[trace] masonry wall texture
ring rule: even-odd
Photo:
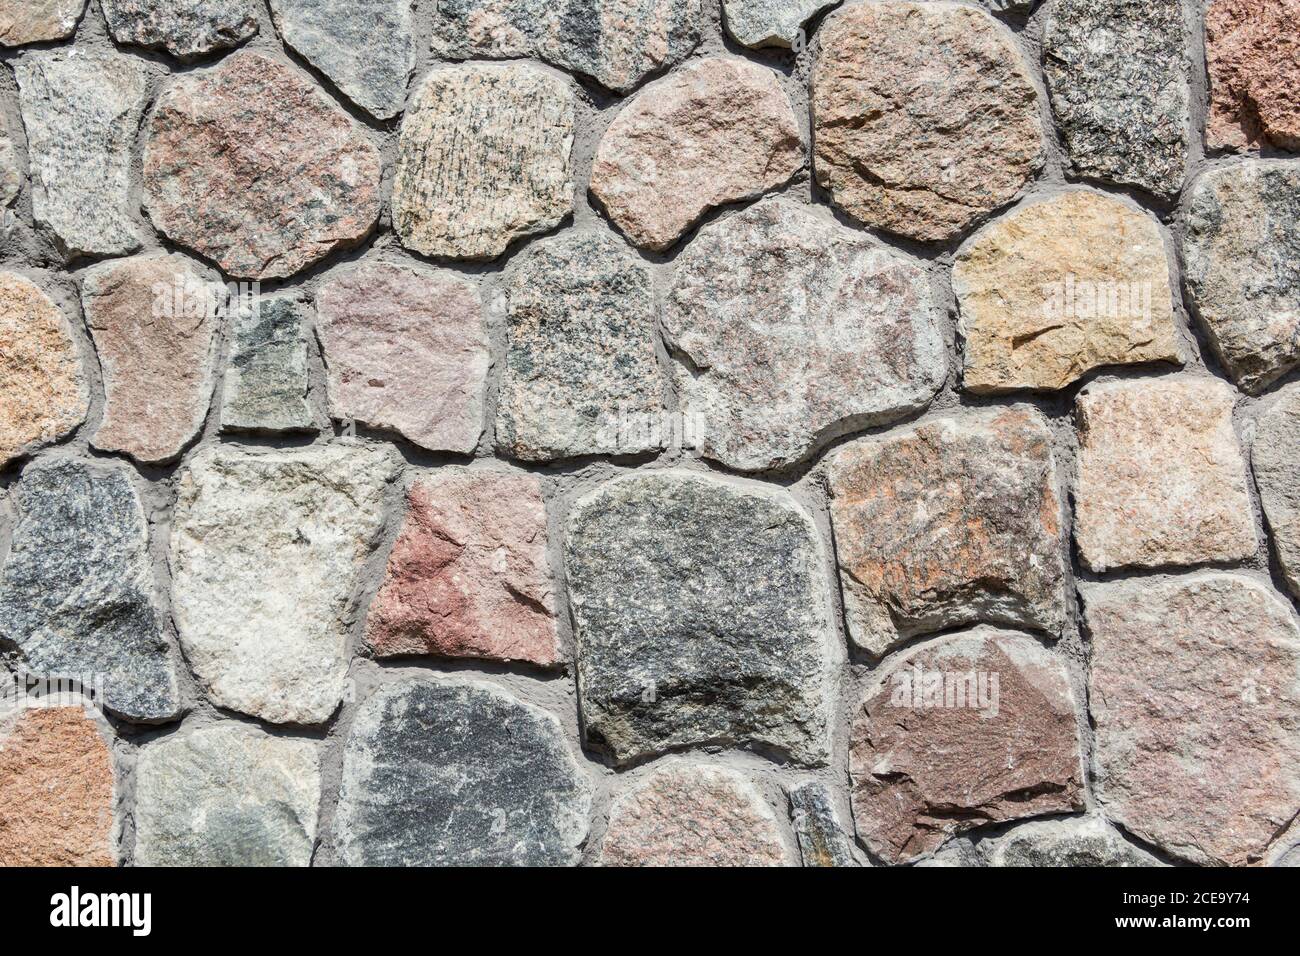
[[[1042,866],[1287,865],[1300,848],[1300,44],[1291,0],[0,0],[0,865],[467,865]],[[103,679],[102,711],[24,703],[17,682],[60,675]]]

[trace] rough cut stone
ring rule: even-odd
[[[31,43],[64,39],[73,33],[85,9],[87,0],[0,0],[0,46],[14,47]]]
[[[328,371],[328,388],[331,414],[337,419],[355,421],[377,429],[395,432],[429,450],[472,453],[482,435],[487,372],[491,362],[481,303],[475,286],[460,276],[379,263],[369,263],[331,279],[317,293],[317,330]]]
[[[382,688],[359,708],[347,740],[336,824],[338,850],[344,864],[366,866],[574,866],[588,834],[592,787],[565,742],[556,717],[482,682],[410,679]]]
[[[349,99],[378,119],[389,119],[402,112],[416,56],[412,0],[271,0],[271,8],[277,27],[285,43],[332,80]]]
[[[1126,841],[1109,826],[1101,816],[1093,815],[1085,817],[1029,822],[1016,827],[1003,837],[981,843],[980,850],[986,854],[990,867],[1156,867],[1165,865],[1150,854]]]
[[[162,253],[103,264],[88,273],[83,283],[82,298],[86,320],[100,358],[106,399],[103,418],[92,440],[96,449],[124,452],[143,463],[162,463],[176,458],[201,429],[211,402],[220,298],[212,277],[181,255]]]
[[[739,867],[792,865],[791,857],[782,840],[774,812],[751,783],[738,772],[723,767],[673,766],[658,770],[616,799],[610,812],[609,825],[601,848],[600,865],[621,867],[636,866]]]
[[[184,735],[175,735],[143,747],[137,762],[134,813],[136,828],[135,863],[141,866],[308,866],[311,860],[320,792],[320,774],[316,743],[272,736],[241,724],[226,723]]]
[[[1258,419],[1252,453],[1255,477],[1259,490],[1262,507],[1286,581],[1296,596],[1300,598],[1300,384],[1290,386],[1279,394],[1277,402]]]
[[[711,208],[755,197],[788,181],[804,164],[804,147],[792,106],[771,70],[735,57],[709,57],[691,62],[647,87],[619,112],[599,142],[591,176],[591,189],[615,224],[638,246],[659,251],[672,245]]]
[[[0,580],[0,644],[15,650],[19,663],[32,674],[101,679],[107,710],[131,721],[156,722],[175,718],[180,708],[175,671],[153,599],[154,583],[145,513],[126,464],[48,458],[27,467],[12,496],[18,513],[12,543]]]
[[[845,836],[832,805],[829,791],[824,784],[808,780],[789,790],[790,815],[804,867],[851,867],[857,865],[851,851],[849,839]]]
[[[1182,363],[1173,314],[1168,259],[1159,226],[1152,217],[1112,197],[1088,191],[1074,191],[1018,210],[985,227],[962,248],[954,264],[953,281],[965,344],[964,388],[981,395],[1020,389],[1061,390],[1098,367],[1159,361]]]
[[[213,703],[276,723],[318,724],[330,718],[343,696],[348,658],[346,647],[352,594],[362,562],[379,543],[386,487],[396,476],[397,462],[389,449],[345,443],[307,448],[247,450],[218,445],[199,452],[181,477],[171,539],[174,617],[189,661]]]
[[[501,255],[514,240],[553,229],[572,213],[574,200],[571,162],[576,100],[567,83],[529,64],[471,65],[435,70],[421,82],[403,121],[398,149],[392,205],[394,227],[405,246],[424,255],[466,259],[492,259]]]
[[[455,0],[439,3],[434,13],[432,47],[435,58],[456,60],[538,57],[556,66],[592,77],[607,88],[623,93],[635,87],[648,75],[675,65],[693,50],[699,39],[700,0]]]
[[[1236,383],[1247,392],[1257,394],[1300,363],[1300,162],[1247,161],[1206,172],[1193,188],[1184,247],[1188,285],[1196,309],[1214,347]]]
[[[655,350],[656,311],[649,269],[618,240],[601,233],[578,231],[539,244],[527,252],[505,285],[509,303],[507,357],[501,383],[496,425],[497,445],[520,460],[543,461],[582,455],[639,453],[661,447],[653,429],[635,426],[660,422],[664,399],[664,384]]]
[[[1066,621],[1061,507],[1050,427],[1041,414],[1027,407],[973,412],[932,420],[907,431],[856,441],[834,454],[828,474],[828,488],[847,627],[854,643],[878,657],[917,635],[981,621],[1037,629],[1057,638]]]
[[[804,460],[835,437],[871,425],[879,425],[924,408],[946,380],[947,363],[943,337],[925,272],[911,261],[804,207],[783,199],[769,199],[704,228],[678,258],[664,313],[664,336],[671,353],[677,357],[673,371],[683,414],[700,421],[702,454],[738,470],[755,471],[786,466]]]
[[[533,475],[487,471],[440,471],[415,481],[408,492],[406,521],[390,556],[384,582],[370,609],[366,636],[379,657],[419,654],[526,662],[550,667],[562,660],[555,618],[555,604],[548,566],[546,516],[540,481]]]
[[[743,486],[681,472],[660,472],[611,480],[578,502],[569,518],[566,561],[577,644],[579,685],[585,739],[623,764],[674,748],[715,743],[747,744],[778,749],[800,764],[821,764],[827,757],[832,674],[841,653],[830,626],[822,547],[810,519],[781,491]]]
[[[837,0],[724,0],[723,7],[727,32],[739,43],[750,48],[767,47],[789,48],[803,45],[808,41],[802,27],[812,16],[821,10],[834,5]]]
[[[0,208],[11,206],[18,197],[26,180],[23,163],[5,126],[0,122]]]
[[[1075,489],[1075,536],[1081,560],[1091,570],[1099,573],[1118,568],[1176,566],[1243,560],[1256,554],[1257,544],[1244,462],[1231,419],[1235,394],[1227,383],[1206,377],[1180,376],[1093,384],[1080,395],[1076,405],[1079,440],[1078,476]]]
[[[189,59],[218,50],[235,47],[259,33],[257,10],[252,0],[101,0],[104,15],[113,38],[120,43],[165,50],[178,58]]]
[[[1053,6],[1044,35],[1043,65],[1053,107],[1073,169],[1083,176],[1124,185],[1134,185],[1163,196],[1175,196],[1181,190],[1187,163],[1188,130],[1190,125],[1187,38],[1181,0],[1066,0]]]
[[[84,422],[89,406],[89,386],[80,351],[65,313],[34,283],[15,273],[0,272],[0,468],[37,448],[63,438]]]
[[[897,3],[855,3],[830,14],[819,31],[819,50],[813,72],[811,104],[816,148],[815,169],[818,183],[830,193],[831,202],[865,224],[919,240],[942,242],[958,234],[984,215],[1012,200],[1043,163],[1042,131],[1037,93],[1011,33],[981,10],[951,3]]]
[[[850,732],[851,795],[858,836],[873,853],[890,863],[905,862],[935,850],[949,837],[986,824],[1079,810],[1084,806],[1081,754],[1074,697],[1063,660],[1024,635],[983,627],[935,639],[890,658],[870,685]]]
[[[95,720],[79,707],[0,711],[0,867],[104,867],[113,865],[112,822],[115,786],[111,752]]]
[[[223,430],[238,431],[278,432],[315,430],[313,413],[307,397],[309,386],[307,345],[303,335],[302,307],[292,297],[259,297],[237,314],[232,349],[225,380],[221,422]]]
[[[178,76],[161,95],[151,115],[144,153],[145,205],[156,226],[174,241],[215,261],[229,276],[251,280],[290,277],[340,248],[355,245],[367,235],[380,214],[381,157],[360,126],[295,69],[260,52],[242,51],[227,57],[216,70]]]
[[[144,65],[134,57],[90,50],[27,52],[15,65],[23,120],[27,133],[34,221],[49,231],[69,258],[81,255],[125,255],[140,248],[130,173],[133,144],[147,100],[147,74]]]
[[[1210,89],[1206,141],[1210,149],[1255,149],[1268,144],[1290,150],[1300,149],[1300,41],[1294,26],[1300,17],[1300,0],[1214,0],[1206,12],[1206,54]]]
[[[1083,595],[1092,642],[1090,702],[1096,731],[1095,756],[1098,796],[1108,816],[1133,834],[1175,856],[1198,864],[1241,865],[1262,859],[1300,809],[1300,636],[1290,607],[1266,585],[1238,575],[1214,573],[1175,579],[1137,581],[1089,587]]]

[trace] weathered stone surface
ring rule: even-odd
[[[1260,860],[1300,809],[1300,637],[1291,608],[1266,585],[1238,575],[1213,573],[1184,578],[1099,585],[1084,590],[1086,617],[1092,640],[1091,691],[1098,796],[1109,817],[1140,838],[1180,858],[1199,864],[1239,865]]]
[[[15,273],[0,272],[0,467],[41,446],[65,437],[85,420],[89,406],[89,385],[80,352],[64,312],[33,282]]]
[[[446,59],[481,59],[538,57],[556,66],[589,76],[608,88],[623,93],[637,86],[646,76],[677,64],[693,50],[699,39],[700,0],[456,0],[440,3],[434,13],[432,47],[435,57]]]
[[[553,590],[548,569],[546,515],[540,482],[535,476],[512,472],[441,470],[414,482],[408,492],[406,519],[389,559],[385,580],[370,609],[366,637],[379,657],[419,654],[527,662],[549,667],[561,661]]]
[[[317,329],[327,366],[330,409],[336,419],[353,420],[373,428],[395,432],[429,450],[472,453],[482,434],[487,371],[491,363],[481,303],[476,288],[461,276],[381,263],[369,263],[331,279],[317,293]]]
[[[141,248],[129,175],[133,144],[147,100],[147,72],[140,60],[129,56],[89,50],[55,50],[27,53],[15,63],[23,120],[27,133],[34,219],[51,233],[67,255],[124,255]]]
[[[1083,809],[1081,754],[1074,697],[1063,660],[1026,636],[983,627],[930,641],[890,658],[870,685],[850,733],[851,796],[858,836],[873,853],[890,863],[906,862],[938,848],[947,838],[985,824]]]
[[[1284,867],[1300,867],[1300,845],[1291,848],[1280,856],[1270,865]]]
[[[182,736],[175,735],[145,746],[136,761],[134,818],[136,826],[135,864],[145,866],[309,866],[315,834],[320,790],[320,772],[316,744],[306,741],[272,736],[241,724],[226,723]]]
[[[1062,389],[1099,367],[1160,361],[1183,362],[1173,317],[1168,259],[1159,227],[1152,217],[1114,198],[1089,191],[1074,191],[1015,211],[982,229],[960,250],[954,266],[953,283],[960,310],[960,327],[965,340],[964,388],[981,395],[1020,389]]]
[[[594,454],[632,454],[660,447],[651,429],[627,427],[639,421],[657,422],[664,405],[664,382],[655,352],[656,311],[649,269],[620,242],[602,233],[576,231],[539,244],[526,252],[505,286],[509,301],[507,359],[501,382],[496,425],[497,445],[516,459],[539,461]]]
[[[1075,489],[1075,537],[1082,563],[1095,572],[1134,567],[1187,566],[1211,562],[1243,560],[1255,554],[1257,547],[1245,465],[1231,420],[1235,394],[1228,384],[1208,377],[1180,376],[1092,384],[1079,397],[1076,405],[1079,446],[1078,476]]]
[[[96,449],[123,452],[144,463],[160,463],[175,459],[202,428],[212,397],[220,288],[212,277],[179,254],[161,253],[103,264],[85,275],[82,291],[83,310],[101,363],[106,399],[103,418],[92,440]]]
[[[218,50],[235,47],[257,34],[259,29],[257,10],[252,0],[100,0],[110,33],[117,42],[164,50],[179,58],[189,59]]]
[[[630,866],[743,867],[792,865],[791,857],[782,840],[774,812],[747,778],[728,768],[701,766],[670,766],[656,771],[615,800],[601,851],[600,866]]]
[[[1300,43],[1294,26],[1300,15],[1300,0],[1214,0],[1206,11],[1206,55],[1210,86],[1206,138],[1209,148],[1254,149],[1267,144],[1295,151],[1300,145]]]
[[[723,7],[727,31],[733,39],[747,47],[776,47],[789,48],[807,40],[803,32],[803,24],[820,10],[834,5],[835,0],[724,0]]]
[[[61,867],[113,866],[114,860],[112,841],[112,817],[114,797],[114,774],[110,750],[94,719],[79,707],[0,711],[0,867],[56,866]]]
[[[832,675],[841,652],[831,630],[821,545],[810,519],[781,491],[743,486],[681,472],[661,472],[611,480],[578,502],[569,517],[566,562],[577,643],[579,685],[585,738],[590,745],[610,752],[620,764],[678,747],[725,742],[775,748],[802,764],[826,761]]]
[[[590,188],[615,224],[638,246],[654,250],[668,249],[711,208],[755,197],[788,181],[804,164],[804,148],[791,103],[771,70],[735,57],[709,57],[691,62],[647,87],[622,109],[600,139],[593,165]]]
[[[101,677],[106,709],[128,720],[150,722],[174,719],[180,708],[176,675],[153,599],[154,584],[145,514],[128,467],[120,463],[90,463],[69,459],[47,459],[28,466],[12,494],[18,517],[0,585],[0,644],[9,644],[23,667],[35,674],[81,678],[86,675]]]
[[[815,176],[834,204],[867,225],[920,240],[941,241],[957,235],[982,216],[1012,200],[1043,163],[1042,132],[1037,93],[1011,33],[981,10],[952,3],[859,3],[841,8],[826,19],[818,33],[820,46],[813,72],[811,104],[816,148]]]
[[[825,785],[814,781],[807,781],[789,790],[790,815],[804,867],[850,867],[858,865],[852,855],[850,842],[842,830],[831,802],[830,792]]]
[[[271,0],[272,13],[283,41],[333,81],[350,100],[377,118],[388,119],[402,112],[416,56],[412,0]]]
[[[1064,0],[1052,8],[1043,37],[1043,65],[1052,104],[1073,167],[1080,175],[1113,183],[1137,186],[1163,196],[1177,196],[1185,175],[1190,124],[1187,37],[1181,0]]]
[[[1258,419],[1252,453],[1255,477],[1259,491],[1262,507],[1279,561],[1289,586],[1296,596],[1300,598],[1300,385],[1292,385],[1279,394],[1277,401]]]
[[[903,432],[856,441],[835,453],[828,475],[831,512],[848,630],[855,644],[879,657],[918,634],[981,621],[1038,629],[1056,638],[1067,620],[1061,508],[1050,427],[1041,414],[1027,407],[981,411],[935,419]]]
[[[59,40],[71,35],[84,12],[88,0],[0,0],[0,46],[13,47],[37,42]]]
[[[357,571],[380,539],[386,486],[395,478],[397,465],[390,449],[343,443],[299,449],[240,450],[226,445],[207,448],[197,454],[181,477],[171,539],[174,617],[189,661],[213,703],[276,723],[314,724],[327,720],[342,699],[347,667],[347,623]]]
[[[12,205],[19,195],[26,180],[23,162],[7,130],[0,123],[0,208]]]
[[[669,351],[679,359],[672,367],[683,413],[700,421],[702,454],[736,469],[753,471],[786,466],[806,459],[834,437],[868,426],[884,423],[925,407],[946,380],[947,361],[940,323],[925,274],[919,266],[857,233],[788,200],[768,199],[726,219],[706,225],[679,257],[664,311],[664,332]]]
[[[340,248],[354,245],[367,235],[380,214],[380,154],[359,126],[305,77],[282,62],[259,52],[241,51],[226,58],[214,71],[178,76],[161,95],[150,117],[144,155],[145,204],[154,224],[170,238],[216,262],[228,276],[249,279],[288,278]]]
[[[1293,162],[1247,161],[1205,172],[1193,187],[1184,246],[1188,285],[1195,307],[1214,347],[1237,385],[1248,392],[1257,394],[1300,363],[1300,164]]]
[[[382,688],[362,705],[354,720],[346,746],[336,829],[340,857],[345,864],[366,866],[495,865],[555,866],[576,864],[589,828],[592,785],[568,749],[558,719],[489,685],[473,681],[438,681],[410,679]]]
[[[521,63],[505,65],[467,65],[433,71],[421,82],[402,123],[392,204],[394,226],[404,246],[425,255],[469,259],[491,259],[500,256],[514,240],[553,229],[572,213],[574,200],[571,162],[576,102],[569,84],[533,66]]]
[[[303,334],[302,308],[293,298],[280,296],[263,298],[259,296],[237,314],[232,348],[225,380],[221,420],[222,430],[272,432],[315,430],[314,419],[307,396],[309,385],[307,347]]]
[[[1150,854],[1125,840],[1109,826],[1100,815],[1029,822],[1016,827],[1002,837],[981,843],[980,850],[987,855],[988,865],[998,867],[1156,867],[1165,865]]]

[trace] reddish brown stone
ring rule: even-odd
[[[0,714],[0,867],[37,866],[113,866],[112,819],[114,796],[114,775],[109,747],[96,724],[80,707],[65,707]]]
[[[386,579],[371,608],[366,631],[378,657],[425,654],[554,665],[561,659],[546,551],[546,517],[539,480],[532,476],[512,473],[454,471],[437,473],[414,483],[408,494],[408,515],[389,560]]]
[[[1210,87],[1206,137],[1209,148],[1254,149],[1267,143],[1290,150],[1300,149],[1300,31],[1300,0],[1215,0],[1206,13],[1206,53]]]

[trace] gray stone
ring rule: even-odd
[[[838,0],[724,0],[723,7],[727,31],[733,39],[747,47],[777,47],[786,48],[806,44],[807,38],[802,27],[814,14],[835,4]]]
[[[184,735],[175,735],[143,747],[136,765],[134,817],[136,827],[135,864],[141,866],[309,866],[313,849],[320,792],[320,774],[316,743],[272,736],[241,724],[225,723]]]
[[[957,837],[949,840],[935,853],[918,861],[914,865],[920,868],[961,868],[984,867],[988,865],[986,860],[975,846],[971,839],[963,837]]]
[[[387,487],[396,477],[397,465],[391,449],[344,442],[299,449],[241,449],[220,444],[198,452],[180,479],[171,542],[174,617],[188,660],[213,703],[276,723],[317,724],[330,718],[343,696],[348,660],[347,646],[355,581],[364,561],[380,541]]]
[[[19,515],[0,584],[0,646],[15,650],[22,667],[35,674],[102,677],[107,710],[131,721],[154,722],[173,719],[180,710],[176,673],[153,599],[154,584],[145,514],[127,466],[116,463],[89,463],[59,458],[29,465],[12,495]]]
[[[1034,821],[1019,825],[1001,837],[981,842],[980,850],[988,858],[988,865],[998,867],[1149,867],[1166,865],[1150,854],[1125,840],[1098,815],[1053,820]]]
[[[432,46],[435,57],[454,60],[538,57],[553,65],[592,77],[608,89],[627,93],[650,74],[671,67],[685,58],[695,47],[699,38],[700,0],[442,0],[435,6]]]
[[[1280,393],[1276,402],[1258,419],[1252,453],[1255,477],[1260,494],[1261,503],[1277,556],[1288,585],[1296,596],[1300,598],[1300,384],[1289,386]]]
[[[0,207],[9,206],[16,200],[26,180],[23,162],[7,130],[0,122]]]
[[[581,707],[587,744],[610,753],[620,765],[675,748],[721,743],[776,749],[800,764],[823,764],[828,756],[827,732],[833,696],[832,677],[842,652],[831,628],[823,549],[811,520],[780,490],[745,486],[682,472],[659,472],[612,480],[579,501],[569,517],[566,560],[576,638]]]
[[[593,454],[631,454],[660,448],[653,428],[632,427],[642,423],[658,424],[663,406],[664,384],[655,352],[655,308],[649,269],[620,242],[607,234],[579,231],[540,244],[527,251],[505,285],[509,299],[507,354],[495,427],[498,446],[517,459],[539,461]]]
[[[940,323],[924,271],[911,261],[804,207],[783,199],[771,199],[704,227],[680,256],[664,310],[664,331],[683,412],[699,426],[703,455],[739,470],[758,471],[800,463],[838,435],[899,418],[926,407],[945,380],[947,363]]]
[[[139,59],[110,52],[56,50],[26,54],[15,64],[22,113],[27,135],[33,194],[33,213],[37,224],[50,231],[67,255],[125,255],[140,248],[130,177],[132,149],[147,100],[147,71]]]
[[[1300,846],[1294,846],[1278,857],[1272,864],[1273,866],[1284,867],[1300,867]]]
[[[416,49],[413,21],[413,0],[271,0],[272,13],[284,42],[333,81],[350,100],[379,119],[389,119],[402,112],[408,84],[415,65]]]
[[[850,842],[843,832],[832,805],[829,791],[825,785],[814,781],[806,781],[789,790],[790,815],[804,867],[851,867],[857,865],[850,848]]]
[[[113,38],[120,43],[164,50],[181,59],[190,59],[218,50],[235,47],[259,33],[257,9],[253,0],[101,0],[104,15]]]
[[[1300,162],[1248,160],[1208,171],[1196,181],[1192,191],[1185,246],[1188,285],[1196,310],[1214,347],[1236,383],[1245,391],[1256,395],[1300,363]]]
[[[221,424],[223,430],[273,432],[314,430],[312,410],[307,399],[308,385],[307,347],[302,330],[302,307],[290,297],[256,297],[249,308],[242,308],[236,318],[233,347],[225,380]]]
[[[364,866],[551,866],[576,864],[589,828],[592,786],[567,746],[557,718],[480,681],[408,679],[379,690],[362,704],[353,722],[346,744],[336,826],[339,855],[345,864]]]
[[[1116,184],[1137,186],[1163,196],[1177,196],[1185,177],[1190,123],[1187,36],[1181,0],[1061,0],[1051,8],[1043,40],[1043,66],[1053,107],[1074,171],[1083,176]]]

